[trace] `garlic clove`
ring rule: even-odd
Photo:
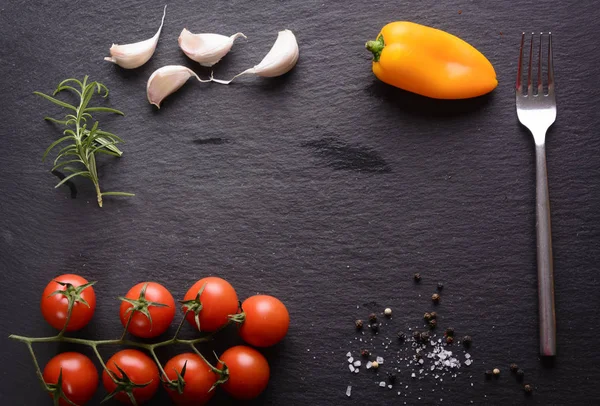
[[[167,65],[153,72],[148,81],[147,86],[147,96],[149,103],[154,105],[160,108],[160,103],[169,95],[175,92],[187,82],[190,77],[194,77],[201,82],[210,82],[210,80],[203,80],[194,72],[190,69],[186,67],[178,65]]]
[[[240,37],[247,38],[243,33],[237,33],[230,36],[208,33],[193,34],[188,30],[184,28],[181,33],[178,39],[179,46],[188,57],[204,66],[208,67],[212,66],[221,60],[231,49],[235,40]]]
[[[276,40],[271,49],[259,64],[238,74],[228,81],[211,78],[212,81],[223,84],[228,84],[236,78],[245,74],[255,74],[264,77],[274,77],[282,75],[290,71],[297,63],[299,56],[299,47],[295,36],[292,31],[287,29],[279,32]]]
[[[104,60],[112,62],[126,69],[133,69],[141,66],[147,62],[152,56],[156,48],[161,31],[163,27],[167,7],[165,4],[161,24],[158,30],[154,36],[146,40],[134,43],[121,45],[113,44],[110,49],[111,57],[105,57]]]

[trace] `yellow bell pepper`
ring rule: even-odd
[[[494,68],[487,58],[475,48],[458,37],[441,30],[410,22],[401,21],[390,23],[384,26],[375,41],[367,41],[366,48],[373,53],[372,69],[377,78],[390,85],[431,98],[442,99],[464,99],[483,95],[492,91],[498,84]]]

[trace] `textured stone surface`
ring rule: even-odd
[[[260,291],[280,297],[290,308],[292,322],[286,342],[265,352],[272,367],[271,384],[258,403],[275,405],[394,404],[401,400],[411,404],[520,404],[525,399],[519,386],[506,372],[499,381],[484,382],[483,370],[498,366],[507,372],[510,361],[523,366],[537,390],[528,404],[581,404],[597,398],[596,385],[599,378],[595,312],[600,306],[598,267],[600,256],[600,144],[597,102],[600,98],[597,22],[600,14],[593,1],[448,2],[180,1],[170,4],[157,51],[147,65],[129,72],[103,61],[112,42],[132,42],[151,37],[160,23],[162,2],[112,1],[12,1],[0,3],[0,131],[2,142],[0,189],[0,332],[2,337],[0,405],[51,404],[38,385],[25,345],[6,340],[7,334],[52,335],[38,311],[38,298],[47,280],[60,273],[75,272],[97,281],[98,306],[93,324],[80,334],[87,337],[117,337],[121,330],[115,298],[137,282],[151,279],[164,283],[180,298],[195,279],[211,274],[228,278],[243,298]],[[521,30],[553,30],[560,115],[549,135],[547,152],[553,227],[559,354],[553,367],[543,366],[538,357],[534,205],[534,158],[531,138],[516,120],[512,86]],[[364,373],[349,375],[344,354],[354,347],[353,319],[390,305],[398,329],[417,325],[438,280],[445,284],[439,311],[445,324],[473,336],[473,366],[432,393],[430,383],[412,384],[406,399],[375,385],[379,379]],[[453,32],[483,51],[495,66],[501,85],[487,98],[462,102],[437,102],[415,97],[375,81],[364,45],[386,22],[403,18]],[[76,200],[66,188],[52,189],[57,180],[39,160],[44,150],[60,133],[41,118],[61,111],[31,94],[35,90],[50,92],[63,78],[87,74],[111,88],[108,104],[125,111],[126,117],[98,117],[105,127],[127,140],[121,160],[103,159],[99,168],[104,189],[136,192],[135,199],[106,199],[104,210],[97,207],[91,187],[78,179]],[[158,111],[145,101],[147,76],[164,64],[185,64],[206,78],[209,73],[184,57],[176,45],[183,26],[194,32],[245,33],[215,70],[215,77],[226,78],[261,61],[281,28],[296,32],[301,54],[297,67],[286,77],[268,80],[246,76],[230,86],[189,82]],[[42,366],[53,353],[73,347],[50,345],[36,347]],[[410,278],[416,270],[424,276],[417,288]],[[163,392],[151,405],[167,403]],[[350,400],[344,395],[348,384],[354,386]],[[230,402],[221,394],[215,404]],[[104,396],[100,389],[93,404]]]

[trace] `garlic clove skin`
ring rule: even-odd
[[[167,7],[165,4],[161,24],[158,30],[154,36],[146,40],[134,43],[121,45],[113,44],[110,49],[111,57],[105,57],[104,60],[114,63],[125,69],[132,69],[140,67],[148,61],[152,56],[156,48],[161,31],[163,27]]]
[[[201,82],[210,82],[210,80],[203,80],[194,72],[189,68],[179,65],[167,65],[153,72],[148,81],[147,86],[147,96],[149,103],[154,105],[160,108],[160,103],[169,95],[173,93],[183,86],[187,82],[190,77],[194,77]]]
[[[279,32],[276,40],[271,49],[259,64],[238,74],[228,81],[211,78],[212,81],[223,84],[228,84],[236,78],[245,74],[255,74],[264,77],[273,77],[280,76],[290,71],[297,63],[299,56],[299,47],[295,36],[292,31],[287,29]]]
[[[181,33],[178,39],[178,43],[183,52],[191,59],[203,66],[210,67],[219,62],[231,49],[235,40],[240,37],[247,38],[243,33],[237,33],[230,36],[208,33],[193,34],[188,30],[184,28]]]

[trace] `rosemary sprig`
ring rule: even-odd
[[[112,133],[101,130],[90,113],[103,112],[124,115],[121,111],[106,107],[89,107],[90,101],[95,93],[107,97],[109,92],[106,86],[98,82],[88,82],[87,74],[82,82],[74,78],[67,79],[61,82],[51,96],[36,91],[35,94],[71,111],[61,120],[50,117],[45,117],[46,120],[66,127],[63,137],[53,142],[46,150],[43,155],[43,161],[55,147],[67,142],[70,144],[60,149],[50,172],[60,170],[70,172],[70,175],[64,177],[55,187],[59,187],[71,179],[79,176],[90,179],[94,184],[97,194],[98,205],[102,208],[102,196],[135,196],[131,193],[121,192],[101,192],[96,165],[96,154],[102,154],[120,157],[123,153],[116,145],[123,142],[121,138]],[[60,92],[67,90],[74,93],[81,98],[77,107],[54,97]],[[88,129],[88,121],[95,123]]]

